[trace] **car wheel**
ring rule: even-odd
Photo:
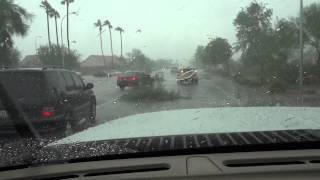
[[[125,88],[125,86],[120,85],[119,88],[120,86],[120,90],[124,90]]]
[[[92,101],[91,104],[89,118],[91,127],[93,125],[95,125],[96,121],[96,102],[94,101]]]
[[[69,134],[71,130],[71,134],[72,133],[78,132],[82,130],[82,127],[81,126],[77,124],[76,120],[72,114],[73,113],[67,113],[66,118],[66,131],[70,131],[68,132]]]

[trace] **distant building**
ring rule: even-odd
[[[107,69],[109,69],[111,67],[112,63],[112,57],[110,56],[104,56],[104,59],[103,56],[99,55],[90,55],[87,59],[82,62],[81,63],[81,67],[85,68],[100,67],[105,67],[104,60],[105,57],[106,65]],[[114,56],[114,65],[120,65],[120,58]]]
[[[22,67],[30,68],[41,67],[42,65],[40,61],[40,60],[37,55],[29,55],[25,56],[23,60],[19,62],[19,66]]]
[[[103,56],[99,55],[90,55],[88,58],[81,62],[81,65],[80,63],[82,73],[89,74],[91,74],[100,71],[107,71],[112,69],[117,69],[121,68],[124,64],[124,61],[120,61],[122,60],[118,57],[114,56],[113,64],[113,68],[112,65],[112,56],[104,56],[106,61],[104,64],[104,60]]]

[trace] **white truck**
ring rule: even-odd
[[[197,72],[197,70],[193,68],[182,68],[177,75],[176,81],[177,79],[177,84],[198,84],[198,80],[199,80]]]

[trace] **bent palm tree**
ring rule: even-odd
[[[94,26],[98,28],[99,30],[100,44],[101,51],[104,62],[104,66],[106,67],[106,62],[103,50],[102,37],[102,30],[103,24],[102,24],[100,19],[99,18],[95,24],[94,22]]]
[[[69,4],[70,4],[74,2],[74,0],[62,0],[61,3],[61,4],[66,5],[67,15],[67,40],[68,50],[70,53],[70,48],[69,33]]]
[[[113,27],[109,21],[107,20],[106,20],[103,25],[104,25],[108,26],[109,30],[110,42],[111,53],[112,59],[112,68],[114,64],[113,46],[112,39],[112,35],[111,30]]]
[[[54,9],[52,9],[51,14],[52,12],[51,16],[54,17],[55,21],[55,26],[56,34],[56,38],[57,46],[59,46],[59,40],[58,36],[59,38],[58,30],[57,19],[60,18],[60,14]]]
[[[13,48],[14,43],[12,37],[12,36],[16,35],[21,36],[25,36],[29,28],[29,26],[27,22],[32,20],[32,14],[28,13],[27,10],[14,3],[12,0],[0,0],[0,16],[1,14],[0,23],[0,65],[8,65],[12,63],[12,62],[8,56],[17,55],[17,51]]]
[[[50,30],[50,24],[49,19],[51,15],[52,17],[52,12],[51,14],[52,9],[51,5],[46,1],[48,0],[45,0],[41,2],[40,7],[42,7],[44,9],[47,16],[47,26],[48,40],[49,46],[51,50],[51,45]]]
[[[114,30],[119,31],[120,35],[121,47],[121,56],[120,56],[122,59],[123,55],[123,47],[122,34],[124,31],[121,27],[114,28],[116,29]]]

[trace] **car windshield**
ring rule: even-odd
[[[275,131],[309,129],[316,130],[320,127],[320,1],[316,0],[137,0],[32,0],[0,0],[0,167],[37,163],[46,164],[42,161],[64,162],[68,159],[124,153],[159,150],[153,146],[163,145],[170,149],[176,145],[170,138],[176,136],[193,135],[179,141],[192,145],[181,145],[185,149],[197,147],[215,133],[244,133],[260,131]],[[255,134],[243,134],[218,138],[223,142],[236,142],[243,137],[242,142],[259,142],[266,145],[263,137]],[[148,137],[155,137],[155,141],[148,141]],[[194,135],[202,135],[196,141]],[[144,138],[135,141],[131,138]],[[291,134],[291,138],[295,139],[295,134]],[[277,139],[276,135],[270,139]]]

